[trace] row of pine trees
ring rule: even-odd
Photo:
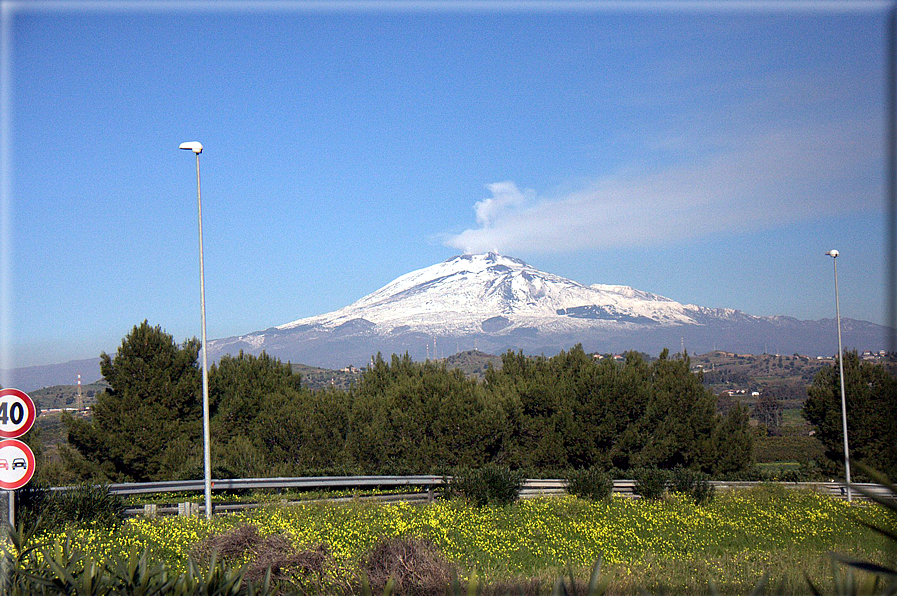
[[[717,413],[716,398],[689,369],[688,358],[670,358],[666,351],[650,364],[636,352],[627,353],[625,361],[595,360],[578,346],[549,358],[506,352],[500,369],[490,369],[482,382],[433,362],[413,362],[408,356],[376,357],[352,389],[309,390],[289,365],[264,354],[225,356],[209,370],[213,474],[217,478],[308,475],[330,473],[385,474],[446,473],[460,466],[475,467],[491,461],[535,474],[578,468],[686,467],[716,475],[736,473],[752,467],[752,437],[746,409],[736,407],[724,416]],[[192,339],[179,346],[167,332],[143,322],[125,337],[115,356],[101,355],[101,371],[111,388],[98,395],[91,419],[66,418],[70,447],[61,450],[66,471],[75,479],[103,479],[117,482],[196,478],[202,475],[199,343]]]

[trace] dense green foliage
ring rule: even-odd
[[[883,365],[859,360],[857,352],[847,352],[844,356],[844,373],[849,449],[851,459],[878,470],[891,477],[897,477],[897,451],[894,447],[894,441],[897,436],[897,380]],[[843,474],[844,462],[840,375],[839,367],[837,363],[819,371],[808,391],[809,396],[804,408],[804,416],[815,428],[817,437],[825,447],[827,457],[822,463],[825,470],[833,474]]]
[[[635,482],[635,492],[643,498],[651,500],[657,500],[664,496],[671,478],[670,471],[656,468],[636,468],[632,470],[632,475]]]
[[[63,529],[66,525],[74,523],[90,523],[98,527],[112,527],[124,520],[122,514],[125,507],[125,501],[123,497],[111,493],[105,485],[80,484],[63,491],[51,491],[46,485],[31,483],[15,492],[16,506],[16,517],[18,525],[31,530],[37,529],[42,531]]]
[[[525,479],[523,472],[495,464],[487,464],[478,468],[466,468],[459,470],[454,474],[448,492],[461,496],[476,506],[484,506],[488,505],[499,506],[507,505],[517,500],[521,488]]]
[[[241,353],[236,357],[225,356],[210,372],[211,431],[218,477],[257,477],[295,474],[298,469],[313,467],[327,468],[338,465],[345,437],[347,420],[347,406],[344,392],[328,390],[313,392],[301,386],[299,375],[292,372],[292,367],[264,354],[257,357]]]
[[[593,500],[607,500],[611,498],[613,487],[613,480],[609,474],[597,468],[592,467],[577,470],[573,470],[568,473],[566,478],[567,482],[566,491],[570,494],[584,499]]]
[[[686,468],[679,467],[672,470],[653,468],[637,468],[632,470],[631,474],[635,481],[635,492],[644,499],[655,500],[661,499],[670,493],[677,493],[692,498],[696,504],[702,504],[712,499],[714,495],[714,488],[709,482],[709,476],[702,472]]]
[[[96,476],[98,472],[115,481],[147,481],[171,475],[175,462],[182,458],[183,445],[174,438],[199,436],[201,411],[198,396],[201,380],[196,361],[200,347],[198,341],[190,340],[179,346],[159,326],[151,327],[145,320],[125,337],[114,359],[106,353],[101,354],[100,369],[110,388],[97,396],[91,421],[68,417],[69,441],[83,458],[69,458],[72,465],[85,464],[85,474]]]
[[[712,499],[714,495],[714,489],[710,482],[709,476],[705,473],[685,468],[677,468],[673,470],[669,486],[669,490],[690,496],[698,504],[704,503]]]
[[[700,378],[690,372],[688,358],[670,359],[666,350],[653,363],[647,363],[637,352],[628,352],[622,365],[609,359],[596,361],[578,346],[551,358],[530,358],[510,352],[504,355],[501,371],[491,370],[486,375],[485,388],[504,408],[507,419],[502,456],[511,466],[534,469],[584,468],[596,466],[606,470],[612,467],[624,470],[640,466],[668,468],[679,466],[723,473],[746,468],[752,463],[752,439],[746,411],[736,407],[725,417],[717,416],[715,396],[702,386]]]
[[[393,356],[389,365],[378,355],[372,367],[366,370],[352,394],[350,429],[347,442],[347,456],[350,462],[369,473],[415,473],[442,471],[458,466],[476,467],[495,458],[502,448],[507,416],[500,403],[475,380],[466,378],[462,373],[431,362],[416,363],[407,354],[403,357]]]
[[[596,360],[579,346],[550,358],[506,352],[500,369],[490,367],[481,382],[441,363],[412,361],[408,355],[387,361],[378,355],[349,391],[333,388],[310,391],[290,365],[265,354],[225,356],[209,371],[213,475],[220,478],[349,473],[389,474],[446,473],[458,467],[475,468],[491,463],[530,472],[571,469],[627,470],[634,467],[686,468],[719,475],[742,471],[752,465],[753,439],[746,410],[737,406],[724,415],[717,414],[716,398],[689,369],[689,357],[670,358],[666,350],[653,363],[631,351],[621,364],[610,359]],[[114,359],[103,353],[101,367],[110,388],[98,395],[92,420],[65,418],[72,450],[61,451],[77,477],[129,482],[201,476],[200,373],[195,360],[200,346],[192,339],[179,347],[167,333],[144,322],[125,338]]]

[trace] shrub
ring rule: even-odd
[[[712,500],[715,494],[715,489],[713,485],[711,485],[708,478],[701,478],[696,483],[693,488],[691,495],[697,504],[701,504],[706,503]]]
[[[610,476],[602,470],[593,467],[591,468],[569,471],[566,475],[567,484],[566,489],[569,494],[582,498],[596,501],[603,500],[608,500],[611,496],[613,488],[613,482]]]
[[[50,488],[41,483],[33,482],[15,491],[15,516],[16,524],[22,526],[28,530],[37,529],[39,522],[42,528],[48,525],[45,519],[49,517],[49,509],[48,504],[51,494]]]
[[[17,501],[18,521],[29,528],[54,529],[59,528],[73,522],[91,522],[108,527],[116,525],[122,521],[125,504],[124,498],[110,492],[108,486],[102,485],[81,484],[66,490],[53,491],[42,485],[27,486],[16,492]]]
[[[704,473],[686,468],[676,468],[672,474],[670,485],[671,490],[685,494],[691,497],[698,504],[706,502],[712,499],[714,492],[714,488],[709,482],[709,476]]]
[[[518,498],[519,492],[525,478],[524,472],[518,471],[513,471],[509,468],[494,464],[487,464],[480,468],[468,468],[462,469],[454,475],[449,491],[450,494],[459,494],[477,506],[492,505],[506,505],[512,503]]]
[[[50,501],[50,507],[55,510],[56,518],[62,525],[71,522],[94,522],[104,526],[113,526],[122,521],[125,502],[122,496],[111,493],[108,486],[102,485],[81,484],[71,489],[52,494]]]
[[[654,468],[637,468],[632,470],[632,474],[635,481],[635,490],[643,499],[659,499],[665,494],[670,477],[670,473],[666,470]]]

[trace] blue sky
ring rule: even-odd
[[[769,4],[636,3],[514,4],[80,3],[35,1],[4,4],[3,361],[0,368],[60,362],[114,351],[133,325],[147,319],[181,340],[200,335],[194,155],[176,149],[182,141],[200,140],[209,338],[246,333],[340,308],[407,272],[467,251],[497,250],[582,283],[621,283],[693,304],[809,319],[834,316],[832,262],[822,252],[837,247],[843,316],[885,323],[884,148],[884,3],[793,3],[772,11]]]

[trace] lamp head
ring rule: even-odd
[[[839,251],[833,249],[823,254],[836,258],[839,256]]]
[[[193,151],[197,155],[201,153],[203,149],[202,144],[196,141],[191,142],[185,142],[180,144],[179,149],[185,150],[189,150]]]

